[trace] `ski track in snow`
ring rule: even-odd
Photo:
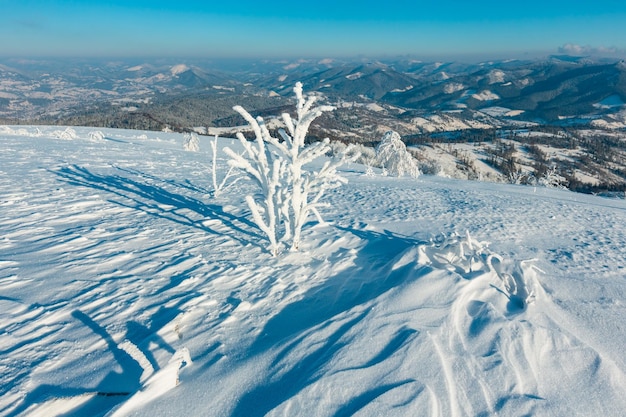
[[[467,182],[427,176],[416,180],[363,176],[364,168],[354,164],[344,168],[351,183],[326,195],[330,206],[322,214],[330,224],[305,227],[301,252],[271,257],[263,249],[265,241],[246,215],[244,197],[252,188],[243,180],[218,200],[211,197],[209,138],[201,138],[201,152],[183,152],[183,135],[110,130],[99,136],[87,128],[75,128],[75,134],[53,134],[58,128],[0,129],[0,416],[122,416],[126,415],[279,416],[309,415],[330,416],[489,416],[626,415],[625,307],[626,203],[551,189]]]

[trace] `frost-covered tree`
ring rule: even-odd
[[[293,90],[297,98],[296,119],[292,118],[288,113],[283,113],[282,118],[286,128],[279,131],[282,141],[272,136],[261,117],[254,118],[240,106],[233,108],[249,123],[255,135],[255,142],[248,142],[241,132],[236,134],[245,150],[244,155],[238,155],[228,148],[223,149],[231,158],[230,164],[242,170],[260,187],[260,197],[247,196],[246,200],[256,224],[266,235],[270,243],[269,250],[275,256],[280,248],[280,240],[290,244],[292,250],[299,250],[301,231],[310,214],[314,214],[320,222],[324,222],[317,208],[325,204],[320,201],[325,191],[347,181],[337,173],[337,168],[346,161],[345,156],[327,161],[315,172],[305,166],[330,151],[329,138],[305,146],[306,136],[311,123],[324,112],[334,110],[331,106],[315,106],[316,96],[304,97],[301,83],[297,83]]]
[[[384,135],[376,149],[376,157],[377,163],[384,167],[388,174],[399,177],[404,175],[416,178],[421,174],[416,160],[407,150],[398,133],[394,131],[387,131]]]
[[[183,139],[183,148],[188,151],[197,152],[198,152],[200,148],[199,145],[199,140],[198,135],[194,132],[190,132],[192,133],[185,133]]]

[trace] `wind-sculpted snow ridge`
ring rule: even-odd
[[[212,198],[212,168],[222,179],[229,170],[223,160],[212,166],[209,138],[200,137],[200,152],[185,152],[183,134],[105,130],[95,136],[93,129],[74,127],[75,138],[58,137],[59,127],[0,127],[0,413],[2,417],[35,416],[363,416],[498,416],[626,415],[625,303],[626,207],[624,201],[581,195],[555,189],[485,184],[423,176],[419,178],[364,177],[365,167],[351,163],[341,172],[350,182],[327,193],[326,224],[306,225],[300,251],[272,256],[261,248],[264,238],[248,216],[245,198],[254,187],[240,180],[217,198]],[[214,143],[240,152],[236,140],[222,138]]]

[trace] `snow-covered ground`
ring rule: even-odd
[[[184,152],[182,135],[114,130],[0,127],[0,415],[5,416],[476,416],[626,415],[626,268],[626,202],[551,189],[465,181],[423,176],[416,180],[364,175],[365,167],[352,164],[343,169],[349,183],[325,196],[330,205],[322,213],[329,224],[305,226],[301,251],[272,257],[263,249],[267,244],[248,216],[243,197],[254,189],[242,180],[218,198],[212,198],[208,138],[201,138],[201,152]],[[225,138],[220,145],[237,146]]]

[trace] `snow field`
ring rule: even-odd
[[[415,179],[365,176],[365,167],[350,163],[342,173],[350,183],[327,193],[328,206],[322,213],[328,225],[306,224],[300,252],[283,252],[274,259],[264,249],[266,241],[250,219],[243,197],[253,188],[243,180],[218,198],[211,198],[209,138],[200,138],[200,152],[184,152],[182,135],[111,130],[92,135],[93,129],[73,128],[73,137],[59,137],[57,128],[0,128],[0,415],[144,416],[155,415],[242,416],[350,416],[625,415],[626,361],[623,354],[625,306],[626,210],[625,202],[549,189],[462,181],[426,176]],[[236,141],[220,140],[222,146],[236,147]],[[226,173],[226,161],[219,161],[220,174]]]

